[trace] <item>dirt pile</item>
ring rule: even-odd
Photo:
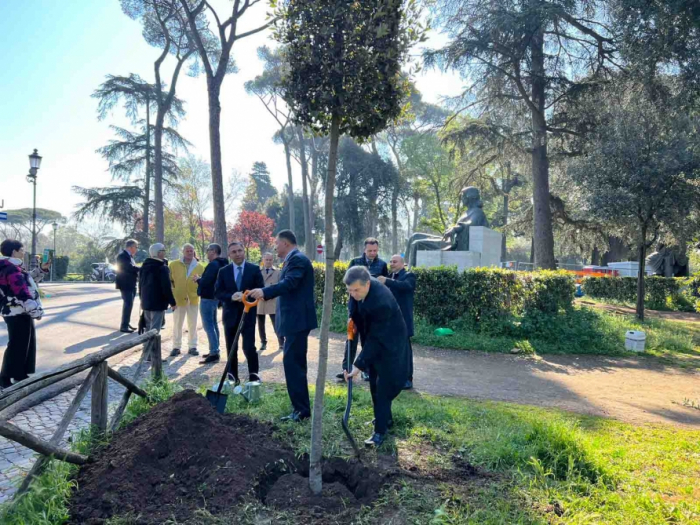
[[[324,491],[321,497],[313,497],[308,490],[308,459],[296,460],[291,448],[272,437],[273,426],[242,416],[217,413],[201,395],[189,390],[179,393],[115,435],[109,444],[95,453],[93,462],[82,467],[77,476],[78,489],[70,503],[70,524],[98,525],[115,516],[130,516],[134,524],[154,524],[172,520],[177,523],[188,522],[198,509],[206,509],[214,515],[228,514],[243,498],[254,498],[270,506],[314,516],[370,502],[376,497],[385,478],[360,464],[344,462],[341,458],[324,462]]]
[[[77,479],[79,489],[71,501],[71,521],[77,524],[101,523],[109,517],[131,513],[144,523],[160,523],[174,516],[179,521],[187,520],[197,508],[207,508],[213,515],[231,507],[252,488],[258,476],[271,461],[294,463],[294,457],[290,449],[271,438],[273,427],[242,416],[218,414],[201,395],[188,390],[177,394],[169,401],[158,406],[113,437],[109,445],[95,454],[95,461],[80,469]]]

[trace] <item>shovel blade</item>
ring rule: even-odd
[[[206,398],[219,414],[224,414],[227,401],[228,395],[211,390],[207,390],[205,396]]]

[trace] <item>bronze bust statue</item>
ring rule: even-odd
[[[406,251],[407,263],[415,266],[417,250],[469,251],[469,226],[481,226],[488,227],[488,221],[483,211],[479,190],[475,187],[466,187],[461,192],[461,197],[466,210],[455,226],[447,230],[442,237],[424,233],[414,233],[409,240]]]

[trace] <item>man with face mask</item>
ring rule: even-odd
[[[386,438],[388,430],[393,424],[391,409],[392,402],[399,394],[406,383],[408,372],[407,360],[408,352],[408,340],[404,318],[399,306],[390,290],[371,276],[365,267],[359,266],[348,269],[343,279],[350,297],[348,305],[349,314],[359,334],[363,349],[355,361],[351,372],[345,371],[345,379],[357,377],[361,371],[368,372],[375,417],[374,424],[374,434],[364,442],[369,446],[380,446]]]

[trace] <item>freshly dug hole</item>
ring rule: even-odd
[[[204,397],[190,389],[177,394],[114,435],[110,443],[94,454],[94,462],[82,467],[77,475],[78,488],[70,503],[70,524],[100,525],[112,517],[130,515],[137,524],[154,524],[173,519],[180,523],[193,519],[195,510],[206,509],[214,515],[228,514],[245,497],[256,497],[269,506],[312,516],[369,503],[375,499],[385,479],[381,474],[360,464],[337,459],[324,460],[324,493],[319,497],[312,496],[308,489],[308,458],[296,459],[290,446],[272,437],[274,426],[243,416],[217,413]]]

